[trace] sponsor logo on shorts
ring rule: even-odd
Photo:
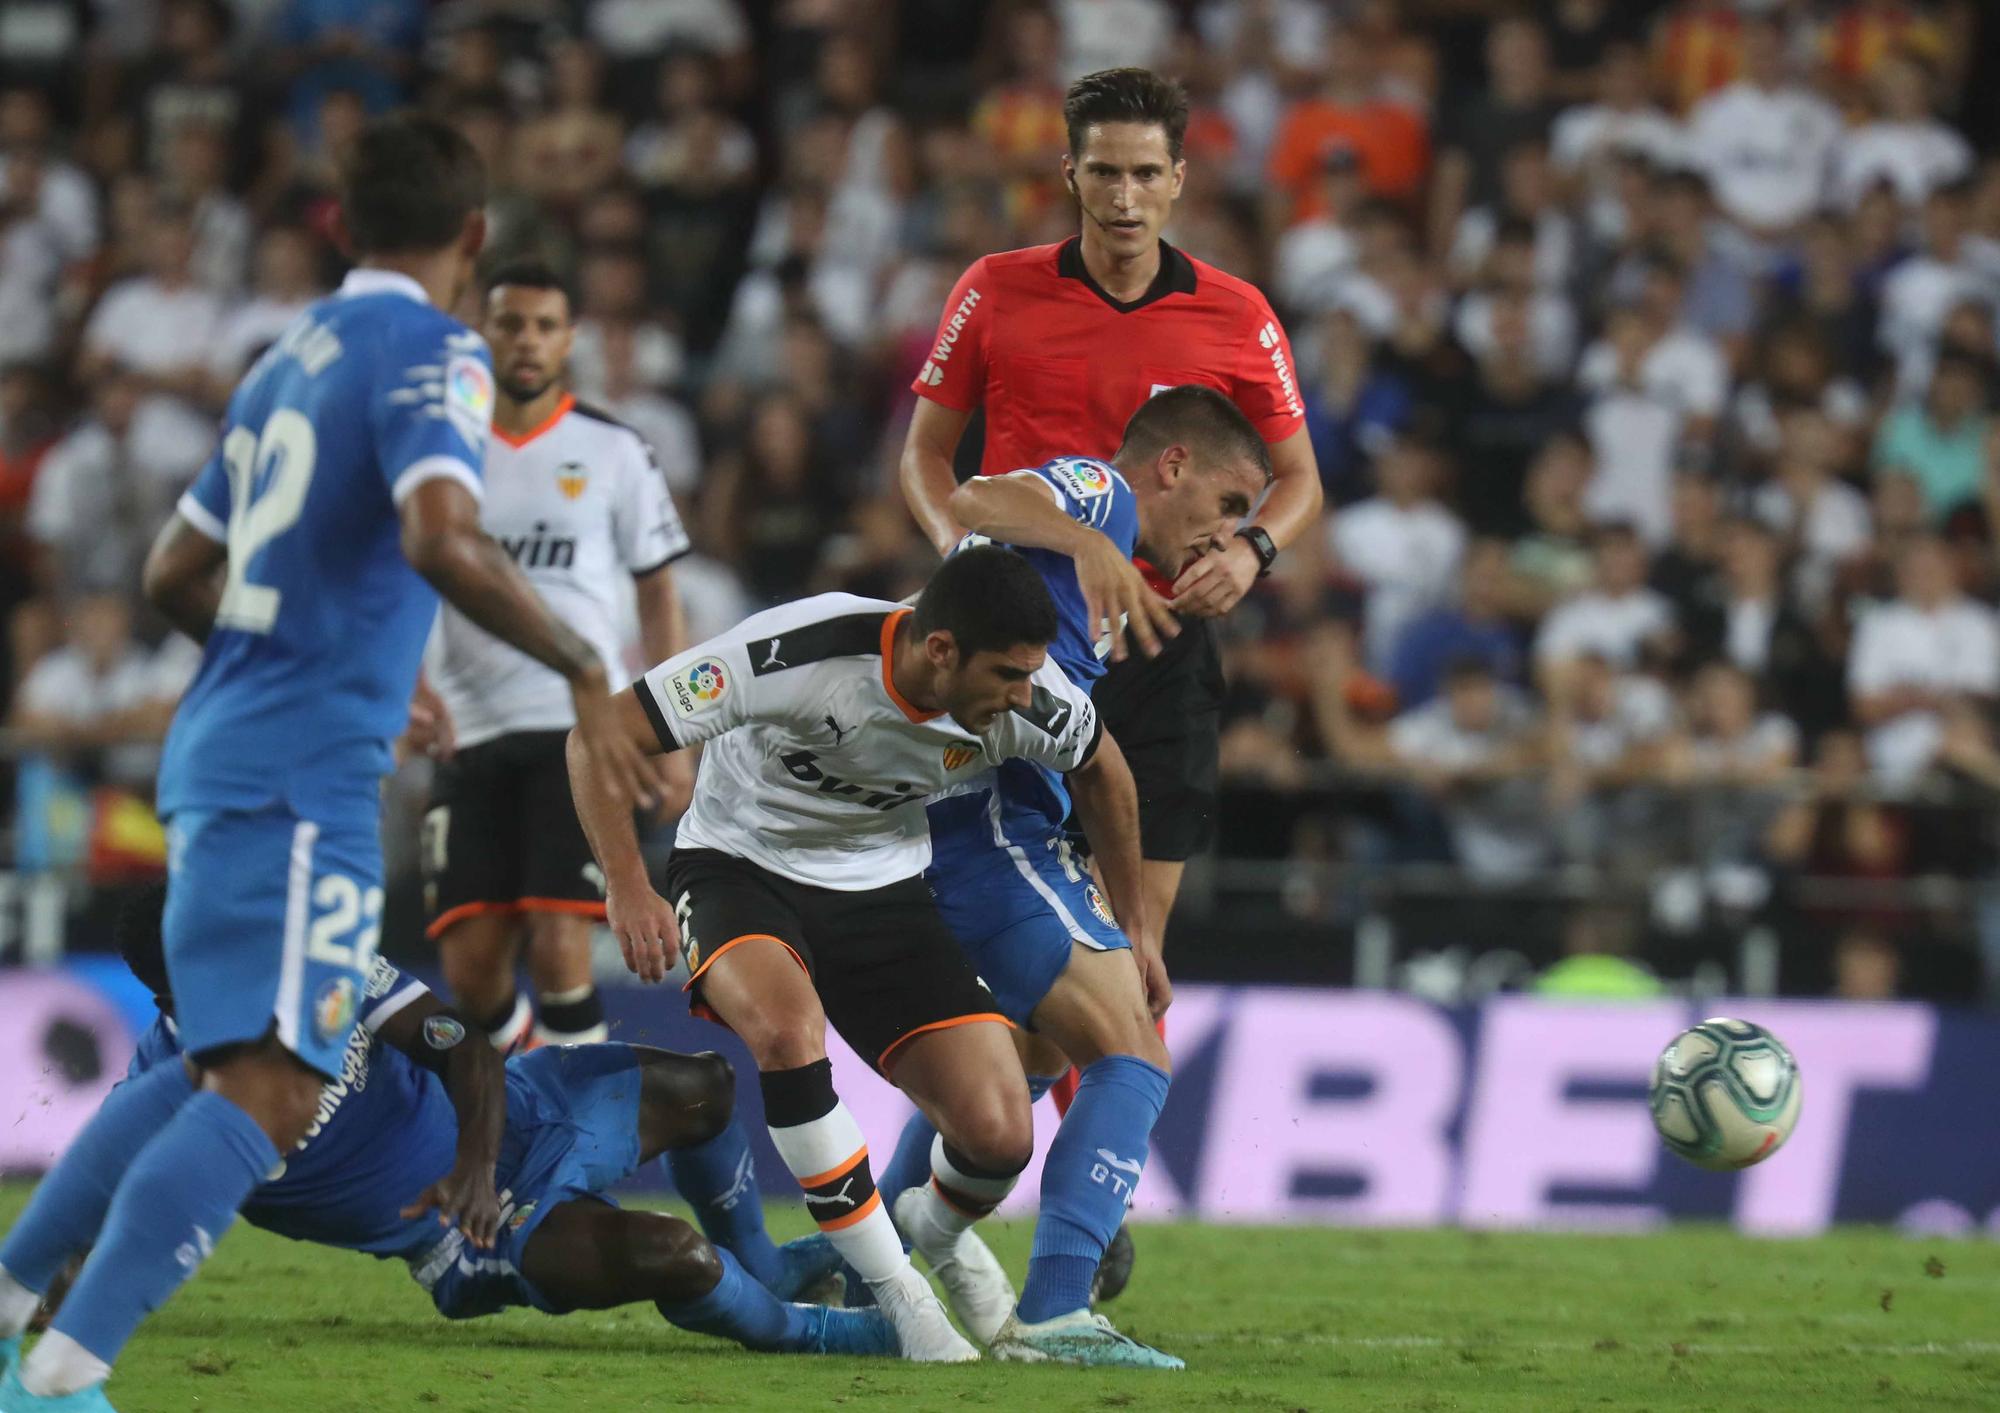
[[[1075,499],[1086,500],[1107,495],[1113,486],[1111,469],[1100,462],[1087,459],[1072,459],[1055,462],[1049,468],[1049,475]]]
[[[1100,890],[1095,883],[1086,884],[1086,900],[1093,915],[1104,925],[1115,928],[1117,924],[1113,914]]]
[[[320,1042],[325,1043],[349,1030],[355,1018],[357,1001],[355,984],[350,977],[343,976],[326,981],[316,994],[313,1006],[314,1026]]]
[[[976,747],[964,744],[955,744],[946,747],[943,752],[943,762],[946,772],[954,772],[966,766],[979,757],[981,751]]]
[[[554,475],[559,492],[568,500],[577,500],[587,488],[588,472],[583,463],[575,461],[565,461],[556,468]]]
[[[727,694],[728,678],[724,665],[718,659],[710,658],[698,661],[685,671],[668,678],[670,704],[677,715],[686,718],[711,708]]]

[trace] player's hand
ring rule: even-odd
[[[501,1218],[501,1205],[494,1186],[494,1170],[491,1161],[457,1165],[443,1178],[426,1189],[414,1202],[402,1209],[401,1216],[407,1220],[435,1210],[441,1225],[456,1226],[474,1247],[490,1249],[497,1239]]]
[[[420,676],[411,700],[408,723],[400,743],[402,757],[425,755],[441,761],[449,761],[455,753],[455,727],[448,708],[440,695]]]
[[[655,822],[662,824],[671,823],[683,814],[691,802],[695,777],[694,764],[690,750],[644,758],[653,799],[651,814]]]
[[[1226,543],[1201,556],[1184,570],[1174,586],[1174,606],[1180,612],[1203,617],[1219,617],[1234,608],[1257,580],[1261,566],[1256,553],[1245,539],[1233,538]]]
[[[1095,532],[1089,534],[1086,547],[1074,557],[1075,571],[1093,634],[1102,632],[1108,623],[1111,637],[1110,657],[1115,661],[1126,658],[1124,630],[1129,630],[1147,656],[1157,655],[1164,639],[1175,637],[1180,630],[1173,608],[1151,588],[1138,568],[1106,536]]]
[[[602,677],[593,673],[592,679],[572,683],[572,696],[577,720],[576,734],[599,778],[618,804],[627,808],[652,809],[657,805],[647,756],[623,729],[612,697],[603,688]]]
[[[1150,1013],[1156,1021],[1163,1017],[1172,1004],[1173,990],[1161,950],[1156,939],[1144,945],[1135,946],[1135,958],[1138,963]]]
[[[672,906],[648,885],[637,889],[610,889],[606,898],[607,924],[617,938],[627,967],[645,983],[662,982],[679,958],[679,930]]]

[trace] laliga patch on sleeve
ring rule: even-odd
[[[476,445],[483,444],[489,432],[494,402],[494,386],[491,372],[478,358],[464,354],[453,355],[446,365],[444,380],[444,399],[447,415],[465,436]]]
[[[1078,500],[1088,500],[1109,494],[1113,488],[1112,474],[1109,468],[1101,462],[1080,458],[1053,462],[1048,469],[1049,476],[1072,497]]]
[[[466,1033],[464,1025],[453,1017],[441,1014],[429,1017],[423,1024],[422,1034],[426,1044],[433,1050],[447,1051],[455,1047],[465,1039]]]
[[[730,672],[719,659],[705,658],[667,677],[664,684],[671,709],[677,716],[686,719],[711,709],[725,697],[729,689]]]

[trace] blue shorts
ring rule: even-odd
[[[303,819],[281,806],[253,812],[193,810],[176,811],[169,826],[169,890],[163,925],[165,955],[183,1050],[196,1056],[221,1046],[258,1040],[272,1032],[292,1054],[331,1079],[339,1075],[377,946],[383,895],[378,823],[374,817],[331,823]]]
[[[507,1119],[495,1176],[505,1215],[496,1245],[488,1251],[468,1247],[455,1229],[431,1251],[410,1260],[414,1277],[428,1289],[439,1313],[453,1319],[474,1318],[521,1305],[556,1315],[566,1311],[546,1298],[522,1273],[524,1251],[544,1218],[563,1203],[584,1199],[610,1202],[602,1193],[639,1167],[639,1117],[643,1070],[633,1046],[617,1043],[542,1048],[511,1060],[507,1067]]]
[[[941,914],[1006,1016],[1023,1027],[1070,962],[1074,943],[1102,952],[1130,948],[1100,890],[1075,858],[1058,830],[1035,842],[1017,842],[996,828],[989,794],[948,797],[929,806],[934,858],[925,876]]]

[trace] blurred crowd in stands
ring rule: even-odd
[[[1076,214],[1059,180],[1064,86],[1091,69],[1137,63],[1179,75],[1193,99],[1186,187],[1167,238],[1266,289],[1291,332],[1329,514],[1227,623],[1226,773],[1296,803],[1282,832],[1221,849],[1372,865],[1439,863],[1500,889],[1566,869],[1677,886],[1681,913],[1754,912],[1792,876],[1846,882],[1796,914],[1841,944],[1833,981],[1856,995],[1893,992],[1913,938],[1975,933],[2000,783],[2000,418],[2000,151],[1993,142],[1996,18],[1969,0],[447,0],[5,0],[0,37],[0,577],[16,740],[135,790],[194,656],[136,607],[137,569],[152,533],[211,449],[213,421],[236,377],[300,307],[338,281],[329,174],[368,113],[416,103],[462,126],[491,164],[494,256],[542,252],[572,275],[580,320],[573,384],[650,440],[698,547],[676,570],[699,637],[766,603],[829,587],[900,597],[933,563],[895,490],[895,459],[946,290],[980,253],[1071,236]],[[1941,911],[1870,885],[1922,877],[1969,882]]]

